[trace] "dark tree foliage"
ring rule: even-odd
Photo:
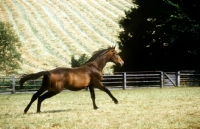
[[[74,67],[78,67],[85,63],[89,58],[88,58],[86,54],[82,54],[77,60],[74,55],[73,57],[72,55],[71,60],[71,66]]]
[[[119,25],[125,30],[119,33],[119,38],[120,40],[119,45],[122,52],[120,53],[125,63],[123,68],[119,69],[115,68],[115,71],[124,71],[147,70],[164,70],[168,71],[172,70],[195,69],[199,69],[200,63],[200,43],[199,39],[200,29],[200,1],[172,0],[135,0],[135,4],[137,4],[139,8],[133,8],[126,12],[126,16],[120,20]]]

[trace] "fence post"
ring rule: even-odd
[[[180,71],[178,71],[176,75],[176,80],[177,82],[176,83],[178,88],[180,85]]]
[[[164,81],[164,78],[163,71],[161,71],[160,76],[160,88],[163,88],[164,83],[163,85]]]
[[[15,92],[15,76],[12,76],[12,94],[16,93]]]
[[[123,72],[123,90],[127,89],[126,88],[126,72]]]

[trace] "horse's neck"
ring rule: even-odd
[[[109,59],[105,57],[101,57],[99,58],[94,61],[95,68],[96,66],[98,70],[102,71]]]

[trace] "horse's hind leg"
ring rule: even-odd
[[[42,112],[40,110],[42,101],[44,101],[44,100],[53,96],[54,96],[60,92],[46,92],[46,93],[39,97],[38,100],[37,109],[37,113],[38,113]]]
[[[39,90],[32,96],[31,100],[27,106],[24,110],[24,114],[26,114],[33,102],[46,90],[39,89],[41,90]]]

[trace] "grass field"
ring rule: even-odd
[[[96,103],[100,110],[93,110],[90,95],[88,91],[70,92],[63,92],[56,96],[47,100],[42,103],[42,113],[38,114],[36,112],[36,102],[34,102],[28,113],[23,116],[23,111],[30,100],[32,94],[8,94],[0,95],[0,128],[5,129],[18,129],[16,128],[25,129],[47,129],[52,128],[75,129],[133,129],[137,128],[141,129],[148,128],[165,128],[169,129],[176,128],[183,128],[200,129],[200,87],[193,87],[191,88],[185,87],[183,88],[165,88],[161,89],[157,88],[150,88],[126,90],[112,90],[113,95],[119,100],[119,104],[115,105],[111,100],[108,95],[101,91],[97,90],[96,93]]]

